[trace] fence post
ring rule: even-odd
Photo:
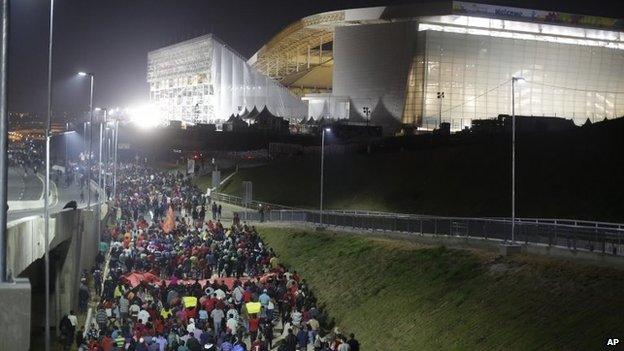
[[[482,235],[486,240],[488,239],[487,232],[487,221],[484,221],[483,224]]]

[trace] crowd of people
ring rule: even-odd
[[[235,220],[230,224],[221,223],[222,207],[196,188],[185,174],[159,171],[135,164],[123,164],[118,169],[118,194],[116,198],[114,219],[106,228],[103,237],[110,241],[110,254],[106,265],[103,255],[99,255],[92,277],[99,297],[92,324],[86,329],[77,330],[73,311],[60,322],[66,346],[73,340],[80,350],[190,351],[209,350],[229,351],[254,350],[316,350],[359,351],[359,344],[352,334],[348,339],[335,329],[325,332],[326,320],[306,282],[296,271],[291,271],[282,264],[273,250],[266,245],[254,226]],[[207,210],[212,212],[212,217],[206,215]]]
[[[42,170],[44,165],[43,158],[44,154],[42,148],[38,146],[33,142],[24,142],[22,147],[10,147],[7,153],[9,166],[16,169],[21,169],[25,176],[29,174],[36,174]]]

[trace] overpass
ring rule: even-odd
[[[0,292],[0,324],[7,327],[0,329],[0,350],[18,349],[15,345],[20,345],[20,350],[28,350],[32,332],[44,328],[45,316],[45,274],[44,263],[45,245],[44,236],[45,222],[40,210],[29,210],[36,214],[10,220],[7,224],[7,255],[6,262],[8,275],[15,278],[13,283],[5,283]],[[51,328],[55,328],[61,317],[72,309],[78,310],[78,290],[82,271],[90,269],[94,262],[98,249],[97,219],[95,203],[89,211],[84,202],[76,209],[62,209],[61,200],[51,210],[49,237],[50,241],[50,322]],[[103,203],[99,219],[103,221],[108,211],[108,206]]]

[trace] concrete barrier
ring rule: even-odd
[[[15,211],[36,209],[43,208],[45,203],[42,192],[40,199],[36,200],[25,200],[27,201],[17,200],[7,201],[9,208],[9,212]],[[51,207],[55,206],[58,201],[58,188],[54,182],[50,182],[50,194],[48,200]]]
[[[30,330],[38,330],[43,326],[44,318],[44,277],[41,258],[45,255],[44,236],[45,222],[43,216],[31,216],[9,222],[7,226],[7,270],[11,277],[26,278],[0,287],[0,312],[4,313],[15,310],[10,304],[15,304],[17,294],[24,294],[25,299],[20,304],[20,315],[10,321],[22,331],[13,335],[14,328],[0,328],[0,341],[9,340],[13,346],[12,350],[29,350]],[[98,249],[97,220],[104,217],[109,206],[102,206],[103,215],[86,209],[67,209],[50,215],[49,227],[51,279],[54,289],[51,293],[51,327],[56,326],[61,316],[78,307],[78,290],[82,271],[92,267]]]

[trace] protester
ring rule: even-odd
[[[319,341],[319,318],[323,319],[313,295],[299,275],[285,268],[272,250],[263,241],[254,227],[235,218],[230,226],[221,223],[223,207],[205,196],[185,174],[162,172],[135,164],[120,164],[118,170],[118,192],[113,205],[121,212],[114,224],[107,226],[101,236],[110,242],[110,258],[106,275],[99,262],[91,272],[101,276],[101,299],[95,312],[96,326],[89,328],[85,342],[91,351],[107,347],[112,349],[174,351],[216,350],[221,351],[247,350],[264,351],[272,347],[276,325],[287,334],[281,344],[285,350],[307,350],[307,346],[319,344],[326,346],[342,336],[337,334],[329,340]],[[207,206],[213,216],[204,216]]]

